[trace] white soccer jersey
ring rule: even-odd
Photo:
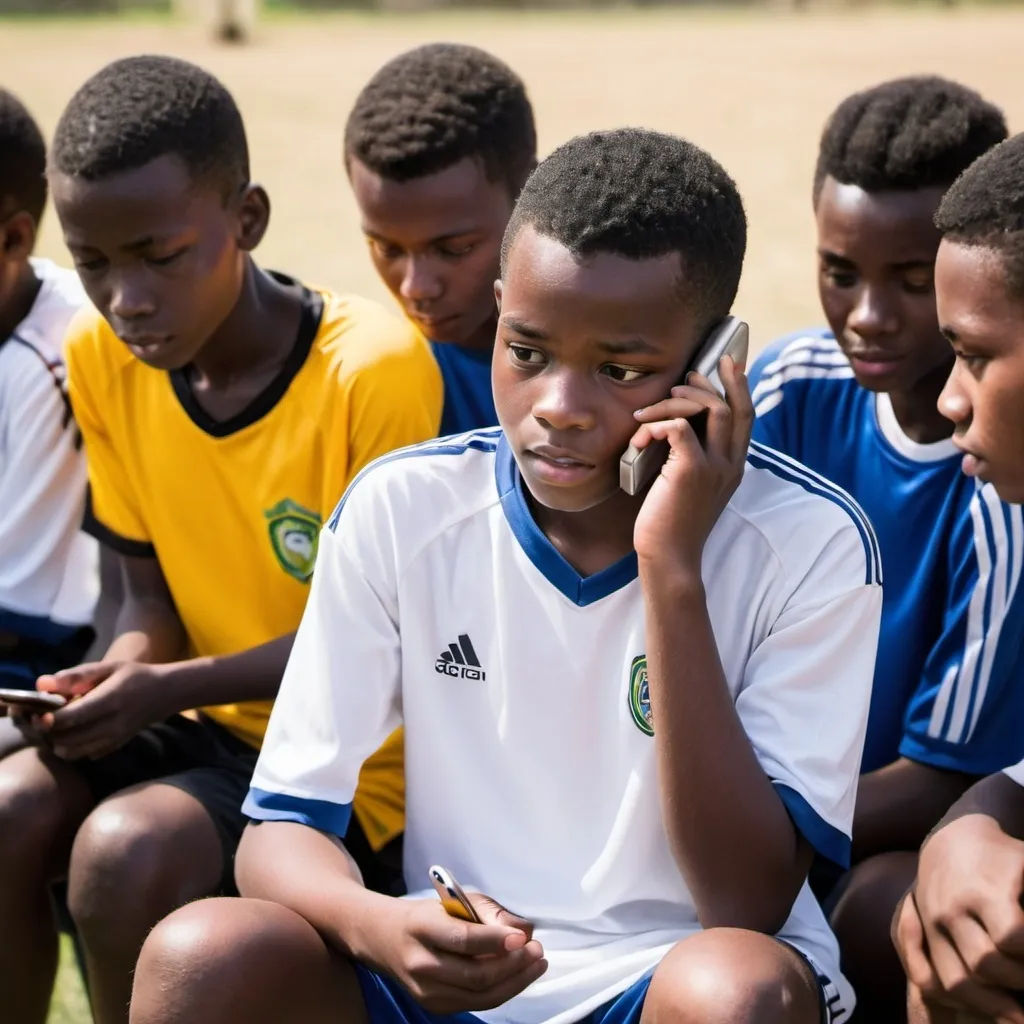
[[[0,339],[0,629],[45,642],[60,640],[69,628],[90,624],[98,590],[98,551],[95,542],[80,531],[86,487],[85,461],[66,395],[62,343],[67,324],[87,299],[76,274],[41,258],[31,261],[42,286],[29,313],[7,339]]]
[[[544,977],[500,1008],[477,1015],[486,1021],[523,1023],[576,1021],[651,971],[675,942],[700,929],[691,895],[667,844],[660,806],[646,668],[644,611],[635,555],[584,579],[564,560],[532,520],[513,456],[499,429],[433,442],[383,457],[357,477],[324,531],[308,603],[244,809],[254,819],[295,821],[344,837],[360,765],[400,723],[405,725],[407,823],[404,868],[411,895],[424,896],[433,862],[534,922],[550,965]],[[851,499],[783,456],[755,447],[742,482],[706,544],[703,567],[708,605],[727,681],[752,746],[801,832],[826,857],[846,863],[880,617],[880,563],[870,526]],[[838,950],[817,903],[805,885],[780,936],[798,946],[833,983],[834,1020],[853,1006],[849,987],[839,976]]]

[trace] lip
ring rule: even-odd
[[[952,439],[954,445],[962,455],[961,469],[965,476],[976,478],[986,477],[986,471],[989,466],[988,461],[983,457],[965,446],[955,434]]]
[[[145,334],[137,335],[120,335],[120,340],[134,352],[144,355],[152,355],[167,347],[173,341],[173,336],[169,335]]]
[[[577,453],[551,445],[539,445],[526,450],[524,455],[532,475],[552,486],[566,487],[579,485],[595,473],[596,468],[594,464]]]
[[[411,310],[408,314],[413,320],[427,331],[436,331],[441,328],[449,326],[460,318],[460,314],[451,314],[440,316],[434,316],[422,314]]]
[[[891,374],[896,367],[904,361],[904,356],[878,350],[867,350],[847,353],[847,357],[851,365],[859,375],[866,377],[882,377]]]

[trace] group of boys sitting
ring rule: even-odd
[[[944,1022],[965,1007],[997,1020],[1024,1022],[1024,769],[993,775],[1024,758],[1024,386],[1024,135],[1009,140],[1002,112],[969,89],[935,76],[895,80],[846,98],[825,126],[813,186],[819,289],[827,326],[772,344],[750,368],[724,357],[719,388],[689,368],[704,338],[731,311],[742,271],[747,221],[736,185],[714,158],[682,138],[636,128],[597,132],[568,141],[538,165],[533,115],[523,83],[504,63],[473,47],[431,44],[393,59],[364,87],[346,124],[343,158],[373,262],[405,316],[259,268],[250,256],[268,227],[270,200],[250,176],[245,130],[232,96],[203,69],[166,56],[120,59],[90,78],[68,102],[49,149],[20,101],[0,92],[0,631],[0,681],[67,697],[59,711],[10,714],[0,762],[0,993],[5,1024],[43,1024],[54,982],[60,921],[75,934],[96,1024],[294,1024],[849,1023],[901,1021],[918,1021]],[[618,482],[622,451],[660,442],[669,452],[652,485],[632,496]],[[49,189],[76,272],[30,256]],[[434,863],[464,882],[478,922],[450,917],[429,886]],[[108,646],[94,612],[100,563],[117,611]]]

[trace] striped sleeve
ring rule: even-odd
[[[908,758],[937,767],[982,775],[1000,770],[1024,757],[1024,656],[1024,587],[1020,586],[1024,560],[1024,523],[1021,507],[1001,502],[990,484],[977,489],[951,543],[950,583],[941,636],[928,655],[921,681],[908,709],[900,752]]]
[[[828,332],[817,331],[794,335],[777,341],[764,350],[751,368],[749,379],[756,416],[753,435],[756,441],[800,459],[808,458],[804,448],[804,431],[814,417],[805,406],[812,394],[808,386],[811,382],[851,378],[852,371],[836,342]]]

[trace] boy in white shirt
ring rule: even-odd
[[[748,443],[753,412],[742,369],[723,359],[724,402],[705,378],[683,375],[708,331],[728,313],[738,287],[747,233],[742,203],[732,180],[704,151],[672,136],[630,129],[580,137],[559,149],[532,175],[516,206],[505,239],[493,377],[500,428],[431,442],[381,458],[354,481],[324,531],[309,602],[245,807],[253,819],[236,860],[242,900],[210,901],[181,910],[151,932],[135,974],[134,1024],[371,1021],[392,1024],[572,1022],[631,1024],[641,1020],[815,1024],[848,1018],[853,996],[840,974],[836,944],[805,881],[813,850],[846,861],[880,615],[880,565],[871,527],[850,498],[794,462]],[[405,724],[407,792],[405,872],[411,898],[398,900],[364,890],[343,849],[358,768],[381,736]],[[619,488],[619,458],[630,442],[669,441],[671,454],[649,488],[632,497]],[[449,918],[429,888],[428,866],[441,863],[472,889],[479,925]],[[707,418],[703,447],[687,417]]]
[[[35,688],[36,677],[80,662],[93,639],[92,618],[98,589],[97,546],[81,530],[86,484],[85,461],[66,395],[62,343],[67,323],[86,299],[76,273],[31,256],[47,196],[44,139],[30,114],[16,97],[0,88],[0,448],[0,687]]]

